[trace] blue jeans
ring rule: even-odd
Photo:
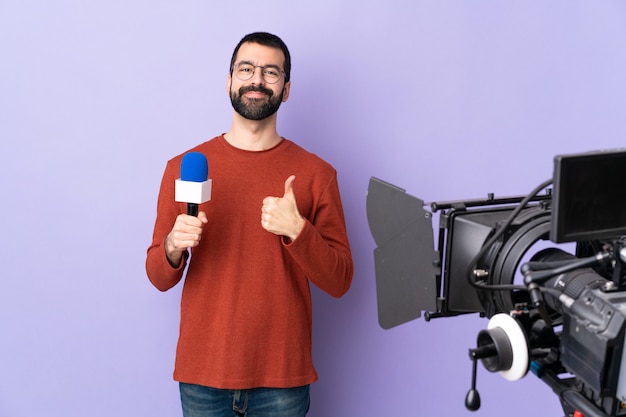
[[[310,398],[309,385],[293,388],[259,388],[243,390],[237,390],[217,389],[193,384],[179,383],[182,408],[184,417],[304,417],[309,409]]]

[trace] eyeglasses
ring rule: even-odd
[[[242,81],[246,81],[252,78],[255,72],[256,68],[261,68],[263,78],[268,84],[272,84],[276,83],[281,79],[281,75],[284,75],[284,71],[280,70],[277,66],[272,65],[264,66],[256,66],[249,63],[241,62],[243,63],[236,64],[234,70],[236,77]]]

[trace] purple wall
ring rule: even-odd
[[[377,323],[373,249],[365,212],[365,197],[370,176],[378,176],[428,201],[526,193],[552,174],[552,155],[623,146],[626,133],[626,3],[619,1],[372,1],[258,2],[237,6],[233,2],[179,1],[0,0],[0,165],[2,290],[0,294],[0,416],[15,417],[180,416],[177,388],[171,377],[177,330],[180,287],[163,294],[151,287],[144,273],[145,251],[150,241],[158,186],[166,159],[228,129],[232,112],[225,90],[227,67],[233,47],[244,34],[256,30],[274,31],[290,45],[294,64],[291,95],[278,117],[280,132],[332,163],[338,169],[356,268],[353,288],[338,301],[314,289],[314,353],[321,380],[313,386],[311,417],[355,416],[366,417],[471,415],[463,406],[472,368],[466,352],[487,321],[474,316],[426,322],[418,320],[384,332]],[[532,375],[513,383],[480,368],[478,383],[484,406],[474,415],[497,416],[512,414],[562,416],[556,395]]]

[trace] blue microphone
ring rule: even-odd
[[[212,180],[208,179],[208,163],[205,155],[199,152],[189,152],[183,156],[180,168],[180,178],[175,181],[175,201],[187,203],[187,215],[198,216],[198,205],[211,199]]]

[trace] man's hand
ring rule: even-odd
[[[288,237],[293,241],[303,229],[305,222],[298,210],[293,190],[294,174],[285,181],[284,197],[266,197],[263,201],[261,219],[261,224],[264,229],[274,234]]]
[[[184,252],[189,248],[197,246],[200,243],[203,226],[208,222],[205,212],[199,212],[197,217],[192,216],[185,214],[181,214],[177,216],[175,223],[172,229],[165,239],[165,249],[168,260],[173,267],[179,267]]]

